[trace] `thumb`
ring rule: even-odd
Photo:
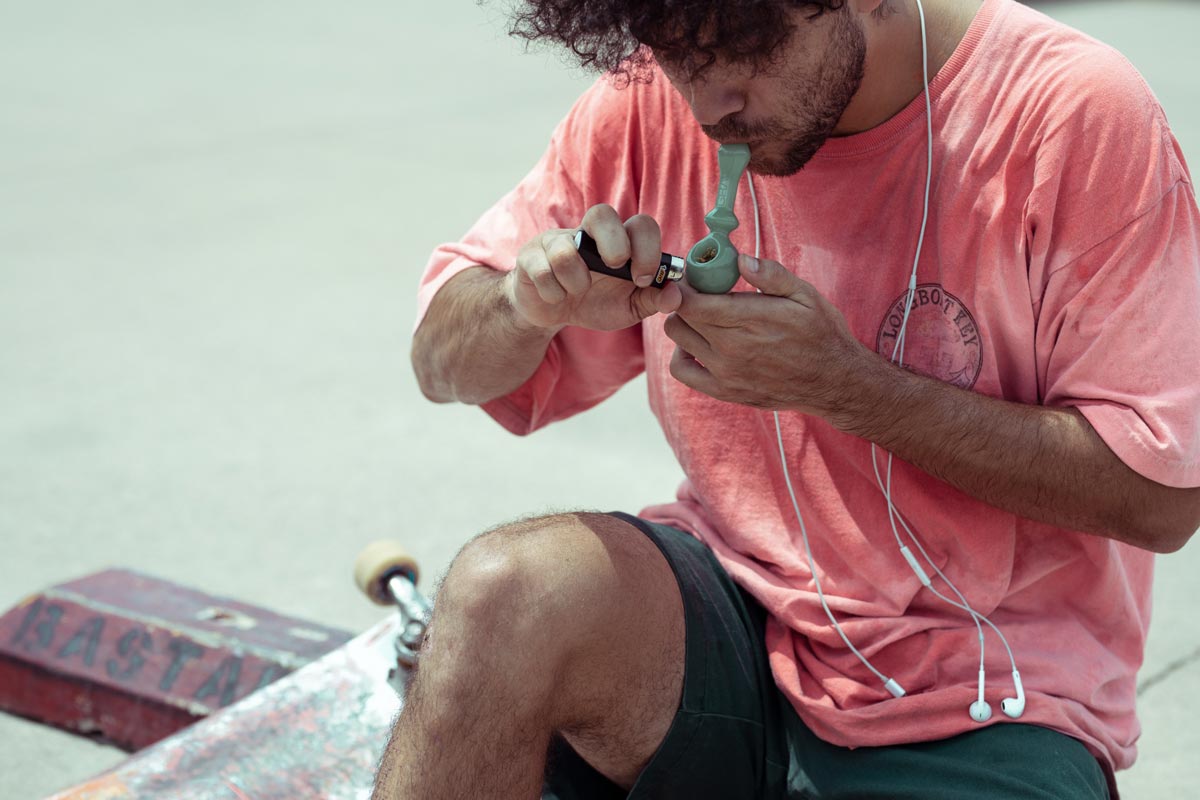
[[[660,289],[647,287],[634,289],[632,306],[640,319],[645,319],[656,314],[669,314],[678,309],[682,299],[681,288],[674,281],[669,281]]]
[[[752,286],[767,295],[783,297],[807,304],[811,290],[811,286],[778,263],[767,259],[758,259],[745,254],[739,254],[739,270],[743,278]]]

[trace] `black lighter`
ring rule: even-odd
[[[631,268],[632,259],[619,268],[608,267],[599,254],[595,240],[583,230],[578,230],[574,238],[574,244],[590,271],[632,281]],[[666,253],[661,253],[659,268],[650,286],[660,288],[669,280],[677,281],[683,276],[685,263],[683,258]]]

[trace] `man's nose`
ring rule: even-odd
[[[692,81],[683,88],[684,97],[688,99],[694,117],[701,126],[712,126],[729,116],[743,110],[745,106],[745,95],[733,85],[712,83],[705,81]]]

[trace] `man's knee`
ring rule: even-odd
[[[485,532],[467,544],[454,561],[437,596],[435,620],[473,631],[472,637],[495,643],[514,642],[543,647],[545,657],[586,646],[598,636],[610,636],[614,626],[630,625],[629,616],[652,611],[660,603],[677,604],[670,594],[678,592],[669,568],[653,542],[630,524],[606,514],[572,513],[533,518]]]
[[[482,626],[521,627],[526,620],[537,620],[540,626],[552,623],[559,617],[573,617],[578,621],[580,613],[587,613],[586,604],[600,600],[612,587],[621,558],[610,555],[614,549],[627,549],[612,540],[619,536],[618,527],[624,524],[613,518],[595,519],[604,515],[561,514],[524,520],[488,531],[469,542],[456,557],[438,593],[438,613],[462,615]]]
[[[480,680],[488,682],[488,691],[541,718],[550,729],[559,730],[605,774],[627,778],[641,768],[660,743],[677,708],[682,685],[684,638],[683,601],[671,568],[653,540],[632,525],[615,517],[599,514],[567,514],[536,518],[501,527],[473,539],[457,556],[437,596],[430,644],[445,657],[427,660],[432,653],[423,650],[422,669],[435,678],[440,709],[452,710],[475,701]]]

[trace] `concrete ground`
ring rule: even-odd
[[[555,508],[635,509],[671,497],[680,475],[634,384],[598,410],[524,440],[510,437],[474,408],[432,406],[421,398],[406,362],[415,282],[433,245],[458,235],[536,160],[554,123],[590,78],[564,70],[553,57],[525,54],[503,35],[499,8],[458,0],[435,3],[229,2],[0,2],[0,503],[0,609],[41,588],[110,565],[123,565],[325,623],[359,630],[379,615],[352,588],[348,569],[360,545],[386,535],[404,540],[435,578],[466,539],[495,522]],[[1155,620],[1144,673],[1142,760],[1120,782],[1129,799],[1190,796],[1200,779],[1194,716],[1200,705],[1200,630],[1192,614],[1200,545],[1160,560]],[[1045,10],[1123,49],[1159,94],[1187,154],[1200,162],[1200,92],[1195,85],[1200,4],[1141,1],[1046,4]],[[0,714],[0,797],[36,798],[118,762],[120,752]]]

